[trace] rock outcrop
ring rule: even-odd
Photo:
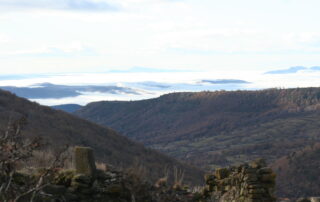
[[[272,202],[276,201],[274,194],[275,183],[275,179],[276,175],[270,168],[266,167],[266,163],[261,159],[253,162],[249,164],[245,164],[228,168],[217,169],[214,174],[208,175],[206,177],[206,182],[207,186],[204,192],[205,197],[213,199],[220,202]]]
[[[96,168],[92,149],[85,147],[75,147],[74,152],[73,161],[74,169],[70,170],[61,169],[57,170],[52,170],[53,174],[49,178],[43,179],[43,184],[38,191],[31,191],[19,198],[16,202],[26,202],[31,200],[32,197],[34,202],[45,202],[49,201],[62,202],[131,202],[135,201],[140,202],[163,202],[167,201],[182,202],[193,202],[193,195],[185,188],[172,186],[165,183],[161,186],[152,185],[144,178],[134,171],[129,172],[121,171],[109,168],[103,171]],[[26,190],[35,190],[33,187],[39,182],[36,176],[39,176],[42,169],[32,174],[24,174],[16,173],[12,183]],[[35,183],[29,184],[31,179]]]
[[[161,178],[154,186],[141,177],[134,172],[132,173],[116,171],[109,168],[103,171],[96,169],[92,149],[84,147],[76,147],[74,150],[74,170],[58,170],[50,179],[46,179],[46,183],[41,190],[38,191],[34,201],[41,202],[49,201],[86,202],[103,202],[107,201],[114,202],[130,202],[135,201],[140,202],[275,202],[276,200],[274,193],[275,189],[275,180],[276,176],[272,169],[268,168],[264,160],[260,159],[253,162],[227,168],[216,169],[213,174],[210,174],[205,177],[206,185],[201,191],[193,191],[181,184],[168,185],[166,178]],[[12,184],[22,187],[27,186],[27,182],[35,179],[33,175],[25,175],[17,173],[13,176]],[[297,202],[320,202],[320,198],[314,197],[295,200]],[[29,201],[33,194],[31,193],[23,196],[17,202]],[[280,199],[280,201],[293,201]]]

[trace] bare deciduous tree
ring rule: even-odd
[[[35,138],[31,140],[22,137],[22,131],[23,127],[28,123],[25,117],[15,121],[9,121],[7,128],[0,132],[0,201],[7,202],[15,202],[28,195],[30,199],[30,202],[34,201],[37,195],[40,194],[41,190],[50,183],[46,179],[53,175],[57,172],[57,168],[62,168],[64,160],[66,159],[62,159],[62,154],[69,148],[67,147],[56,153],[49,167],[45,168],[41,174],[36,178],[27,182],[24,186],[20,186],[14,183],[14,177],[17,173],[18,168],[33,157],[34,151],[39,150],[41,146],[43,146],[42,142],[40,138]]]

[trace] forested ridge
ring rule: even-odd
[[[272,164],[279,175],[277,179],[278,195],[295,197],[303,195],[320,195],[320,188],[314,183],[318,183],[319,169],[318,146],[311,147],[315,149],[305,149],[320,142],[320,88],[296,88],[294,89],[271,89],[255,91],[226,91],[191,93],[174,93],[165,95],[155,99],[125,102],[99,102],[91,103],[77,111],[76,115],[100,124],[112,127],[128,137],[172,156],[209,170],[219,167],[236,164],[262,157]],[[289,161],[282,161],[289,158],[293,160]]]
[[[76,112],[76,115],[100,124],[110,126],[128,137],[164,152],[172,156],[189,161],[204,167],[227,165],[231,163],[240,162],[262,156],[271,161],[275,160],[320,139],[319,131],[320,123],[320,88],[298,88],[296,89],[272,89],[257,91],[226,91],[191,93],[172,93],[155,99],[126,102],[101,102],[91,103]]]

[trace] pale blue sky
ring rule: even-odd
[[[26,73],[75,72],[105,72],[111,70],[128,69],[135,66],[184,70],[218,71],[251,70],[266,71],[276,69],[283,69],[296,65],[311,66],[320,65],[320,28],[319,24],[320,14],[320,0],[270,0],[266,1],[246,0],[99,0],[0,0],[0,74]]]

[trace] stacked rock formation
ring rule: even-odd
[[[217,169],[214,174],[206,176],[206,182],[207,186],[203,194],[208,198],[214,199],[221,202],[272,202],[277,200],[274,196],[275,180],[276,175],[270,168],[266,167],[265,161],[260,159],[253,162],[249,164],[245,164],[238,166],[234,167]]]

